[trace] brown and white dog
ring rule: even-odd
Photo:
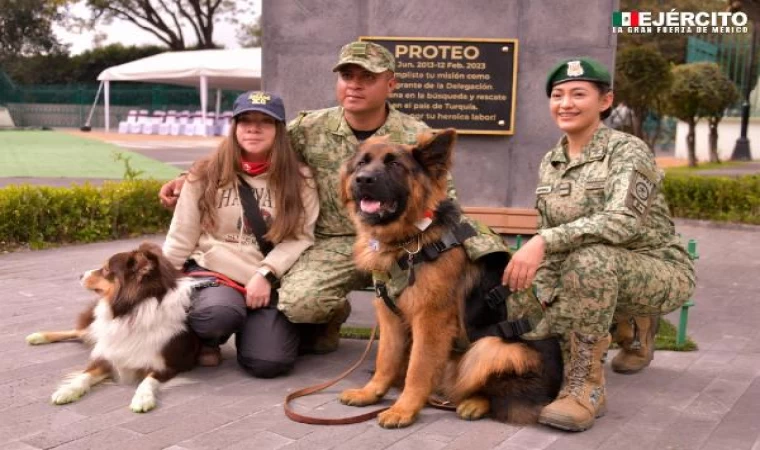
[[[194,367],[200,344],[196,335],[188,328],[186,320],[195,280],[186,278],[165,259],[157,245],[145,242],[137,250],[115,254],[101,268],[88,271],[80,278],[82,286],[98,294],[100,298],[81,314],[76,330],[34,333],[26,337],[27,343],[35,345],[77,338],[93,345],[87,368],[66,378],[50,398],[54,404],[64,404],[76,401],[90,390],[92,386],[108,378],[129,382],[140,381],[130,405],[133,412],[148,412],[156,406],[156,395],[160,385],[180,372],[189,370]]]

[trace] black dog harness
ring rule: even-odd
[[[425,245],[413,253],[407,250],[408,255],[400,257],[396,262],[398,268],[409,272],[407,287],[413,285],[415,281],[414,272],[415,267],[427,262],[435,261],[444,253],[452,249],[463,245],[465,240],[477,235],[476,230],[466,222],[460,222],[457,226],[447,228],[439,240]],[[469,297],[465,306],[465,318],[483,314],[483,302],[489,311],[485,313],[488,317],[506,318],[506,300],[511,293],[507,287],[498,284],[488,290],[485,295],[474,299]],[[515,321],[504,320],[480,326],[470,326],[469,321],[465,320],[469,337],[471,341],[487,336],[499,336],[503,338],[514,338],[532,330],[532,324],[526,319],[520,319]],[[392,275],[386,272],[372,271],[375,293],[394,314],[401,316],[401,312],[388,290],[388,284]]]

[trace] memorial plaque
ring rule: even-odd
[[[467,39],[433,38],[382,37],[364,36],[360,40],[374,42],[387,48],[396,57],[396,75],[398,86],[389,101],[396,108],[425,122],[433,129],[456,128],[460,134],[483,134],[510,135],[514,133],[514,117],[518,43],[516,39]]]

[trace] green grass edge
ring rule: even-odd
[[[659,350],[684,351],[695,351],[699,349],[697,345],[688,335],[685,344],[681,346],[676,345],[677,329],[671,322],[661,317],[659,330],[657,335],[655,348]],[[368,340],[371,333],[371,328],[346,326],[341,327],[341,338],[354,339]],[[615,343],[610,348],[616,348]]]

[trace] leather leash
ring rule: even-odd
[[[359,415],[333,419],[329,418],[321,418],[303,415],[296,412],[289,405],[292,400],[321,391],[332,386],[352,373],[363,363],[370,351],[373,343],[376,337],[377,325],[375,325],[372,330],[369,341],[363,353],[358,361],[336,378],[319,384],[303,388],[288,394],[285,399],[284,408],[285,415],[293,421],[301,423],[317,425],[339,425],[360,423],[372,419],[385,410],[389,409],[389,407],[382,408]]]
[[[285,399],[284,408],[285,415],[293,421],[301,423],[317,425],[339,425],[360,423],[372,419],[390,407],[381,408],[359,415],[340,418],[321,418],[303,415],[296,412],[289,405],[292,400],[321,391],[332,386],[356,370],[364,361],[370,352],[372,344],[376,338],[377,324],[372,329],[369,341],[364,351],[359,360],[348,369],[334,379],[315,385],[303,388],[288,394]],[[448,400],[433,395],[428,400],[428,405],[435,408],[446,410],[456,410],[456,406]]]

